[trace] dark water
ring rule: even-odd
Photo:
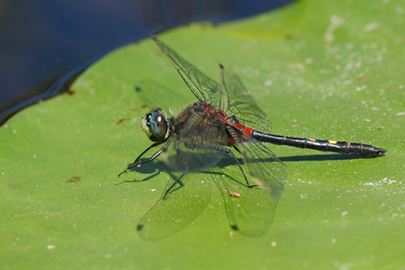
[[[100,0],[96,1],[84,0],[57,1],[47,0],[0,0],[0,125],[5,123],[12,115],[31,104],[66,91],[75,78],[87,67],[107,53],[126,44],[179,25],[195,21],[206,21],[217,23],[237,19],[267,11],[274,8],[278,8],[288,4],[292,0],[171,0]]]

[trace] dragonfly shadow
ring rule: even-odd
[[[287,162],[310,161],[322,161],[341,160],[345,160],[362,159],[367,157],[349,155],[335,154],[324,154],[322,155],[316,154],[314,155],[310,155],[290,156],[278,157],[279,160],[283,162]],[[230,156],[226,156],[215,166],[222,168],[233,165],[237,165],[235,159]],[[266,158],[264,159],[254,159],[249,161],[253,163],[258,162],[268,162],[270,163],[276,160],[272,158]],[[237,161],[241,164],[243,164],[243,159],[238,157]]]
[[[169,167],[162,161],[154,161],[153,163],[147,164],[137,167],[131,169],[127,172],[122,175],[126,175],[130,172],[138,172],[136,173],[147,175],[147,177],[140,179],[125,180],[118,183],[115,185],[119,185],[124,183],[141,182],[145,182],[150,180],[157,176],[163,172],[167,172],[174,181],[179,177],[175,174],[180,172],[175,170],[174,170]],[[235,159],[230,158],[224,158],[214,167],[223,168],[232,165],[236,165]],[[190,172],[190,174],[195,173],[214,173],[209,170],[202,170],[198,171]],[[219,172],[214,172],[217,174],[222,174]],[[240,158],[239,162],[243,162]]]
[[[116,184],[116,185],[120,185],[124,183],[128,183],[145,182],[150,180],[164,172],[168,174],[170,178],[174,181],[178,179],[180,171],[175,171],[169,167],[162,161],[154,161],[153,164],[145,164],[141,166],[133,168],[129,171],[134,171],[139,173],[148,175],[146,178],[140,179],[125,180]],[[220,162],[211,168],[206,169],[199,171],[188,172],[191,174],[200,173],[204,173],[221,176],[222,177],[226,177],[230,180],[238,184],[245,185],[247,188],[246,182],[236,179],[230,175],[222,172],[219,170],[232,165],[236,165],[235,159],[230,157],[226,157],[222,159],[221,158]],[[238,161],[241,165],[243,163],[243,159],[238,159]],[[180,186],[172,190],[174,191],[182,187]]]
[[[139,173],[148,175],[147,177],[139,180],[135,179],[131,180],[125,180],[116,184],[116,185],[120,185],[124,183],[139,182],[144,182],[149,180],[155,177],[164,171],[168,171],[166,165],[161,161],[157,161],[159,162],[153,162],[153,164],[148,164],[130,169],[129,171],[124,173],[123,175],[127,174],[128,172],[135,171]],[[132,164],[130,163],[129,162],[128,166]],[[122,177],[121,175],[120,178]]]
[[[124,183],[133,182],[144,182],[149,180],[160,174],[162,172],[167,172],[175,182],[176,178],[177,179],[175,174],[171,173],[173,170],[167,166],[164,162],[160,160],[158,161],[154,160],[153,164],[145,164],[141,166],[133,168],[129,171],[135,171],[142,174],[147,174],[148,176],[140,180],[132,179],[134,180],[126,180],[119,183],[117,185]],[[342,160],[346,160],[361,159],[366,157],[359,156],[336,154],[325,154],[321,155],[315,154],[316,155],[311,155],[289,156],[279,157],[279,160],[285,163],[288,162],[311,161],[325,161]],[[236,160],[230,156],[224,156],[214,167],[223,169],[225,167],[237,165],[237,161],[239,164],[243,164],[243,158],[238,158]],[[252,160],[249,162],[274,162],[275,160],[271,158],[261,159]],[[224,174],[218,171],[214,173],[213,170],[202,170],[198,173],[205,172],[205,173]],[[239,184],[243,184],[242,181],[239,181],[233,178],[228,175],[225,175]]]

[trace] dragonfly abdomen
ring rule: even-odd
[[[286,145],[301,148],[307,148],[322,151],[336,152],[337,153],[351,155],[357,155],[365,157],[376,157],[380,156],[388,150],[371,145],[359,143],[352,143],[344,141],[324,140],[308,138],[304,138],[285,136],[265,133],[257,131],[253,131],[252,135],[257,141],[281,145]]]

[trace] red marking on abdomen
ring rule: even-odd
[[[255,130],[251,128],[244,126],[246,125],[238,124],[233,124],[232,126],[236,128],[242,132],[245,136],[250,137]]]
[[[246,125],[238,124],[233,124],[232,126],[239,130],[242,134],[241,139],[244,140],[248,140],[252,135],[252,134],[255,130],[251,128],[244,126]],[[234,139],[231,137],[227,139],[229,144],[234,144],[236,143]]]

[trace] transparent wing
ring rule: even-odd
[[[231,228],[247,236],[260,236],[266,233],[271,226],[278,202],[278,199],[271,196],[264,190],[258,187],[248,188],[244,182],[243,178],[238,181],[234,181],[226,176],[219,177],[220,174],[212,174],[216,184],[223,197],[225,208]]]
[[[179,73],[189,88],[197,98],[201,101],[205,101],[216,106],[220,105],[222,94],[222,89],[220,84],[213,80],[208,77],[191,64],[185,60],[169,47],[163,43],[154,36],[151,37],[160,48],[168,57],[172,62],[176,69]]]
[[[146,214],[139,223],[137,227],[138,235],[144,239],[155,240],[166,237],[181,230],[190,223],[198,216],[200,215],[207,205],[211,195],[211,186],[207,176],[203,174],[198,173],[196,174],[187,174],[182,179],[183,187],[178,184],[167,194],[166,198],[162,197]],[[172,185],[174,180],[172,179],[168,182],[168,187]]]
[[[283,190],[283,183],[286,178],[286,166],[263,144],[253,138],[243,139],[241,135],[239,138],[233,138],[237,141],[237,146],[243,157],[244,162],[247,166],[251,175],[253,176],[254,183],[270,194],[275,198],[279,198]],[[227,93],[228,101],[228,110],[230,114],[235,116],[240,123],[251,128],[264,132],[270,132],[271,128],[271,122],[265,113],[258,107],[256,103],[247,91],[240,80],[237,75],[224,65],[220,65],[221,73],[221,78],[222,84]],[[235,133],[230,130],[230,135]]]
[[[226,94],[222,95],[227,99],[227,106],[223,106],[223,110],[229,114],[235,116],[238,121],[242,124],[254,129],[269,133],[271,129],[271,123],[267,115],[259,108],[254,100],[250,94],[245,88],[238,76],[231,70],[224,65],[222,63],[220,66],[221,80],[222,85],[225,90]]]
[[[263,190],[270,194],[273,198],[277,199],[281,196],[284,186],[284,182],[287,176],[287,172],[285,164],[280,161],[265,145],[250,137],[247,141],[240,140],[237,146],[241,154],[245,164],[248,168],[254,182],[258,186]]]

